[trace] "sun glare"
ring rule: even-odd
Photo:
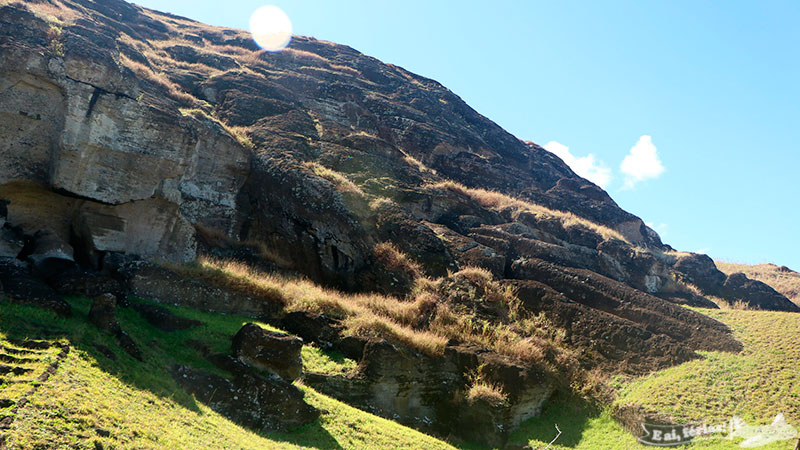
[[[291,40],[292,32],[292,24],[285,12],[278,7],[273,5],[267,5],[256,9],[251,16],[250,21],[250,31],[255,42],[263,49],[269,51],[279,51],[286,47]]]

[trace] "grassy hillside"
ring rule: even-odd
[[[191,339],[202,342],[213,351],[229,351],[230,338],[248,318],[216,315],[173,307],[180,315],[203,321],[206,325],[190,330],[166,333],[151,326],[130,309],[120,309],[118,318],[143,351],[145,363],[140,363],[123,352],[113,338],[99,331],[85,320],[90,304],[87,299],[71,299],[76,318],[63,319],[42,310],[5,303],[0,304],[0,353],[8,356],[15,351],[30,351],[9,343],[22,339],[33,338],[69,344],[71,349],[55,373],[28,397],[29,403],[17,412],[11,429],[7,431],[9,449],[57,448],[94,449],[97,441],[105,448],[176,449],[220,448],[264,449],[285,448],[358,449],[370,448],[443,449],[454,447],[416,431],[358,410],[304,387],[307,401],[324,412],[319,421],[289,433],[258,434],[233,423],[187,395],[176,385],[167,372],[168,365],[178,362],[215,370],[184,342]],[[22,375],[6,374],[0,382],[0,398],[17,401],[31,391],[37,377],[55,360],[60,348],[53,347],[25,355],[27,360],[14,365],[33,370]],[[355,366],[355,362],[308,347],[302,351],[307,370],[325,372],[345,371]],[[0,418],[11,414],[12,406],[0,409]],[[108,349],[114,353],[114,360],[104,355]]]
[[[782,268],[773,264],[760,264],[756,265],[740,264],[717,261],[714,262],[719,270],[727,274],[742,272],[752,279],[761,281],[770,286],[777,291],[784,295],[796,304],[800,305],[800,273]]]
[[[289,433],[258,434],[231,422],[184,393],[172,380],[166,370],[174,362],[216,370],[185,343],[191,339],[202,342],[213,351],[229,351],[230,338],[248,318],[209,314],[183,308],[170,308],[180,315],[205,322],[205,326],[167,334],[151,326],[130,309],[120,309],[119,320],[143,350],[145,363],[135,361],[118,347],[115,341],[85,321],[91,301],[84,299],[71,299],[77,317],[66,320],[35,308],[0,303],[0,353],[26,359],[2,363],[33,370],[26,375],[2,374],[0,399],[19,400],[40,384],[28,398],[30,403],[16,413],[7,444],[10,449],[51,448],[94,448],[97,441],[105,448],[243,448],[320,448],[324,449],[407,448],[454,448],[450,444],[353,408],[301,385],[309,402],[324,412],[319,421]],[[800,317],[790,313],[726,310],[700,310],[730,325],[745,347],[741,355],[708,352],[705,359],[694,361],[640,378],[617,381],[619,405],[634,404],[686,421],[724,422],[737,414],[749,423],[767,423],[780,411],[791,425],[800,425],[800,374],[795,366],[800,359]],[[613,419],[609,411],[591,408],[578,399],[560,397],[548,406],[541,417],[524,423],[510,441],[542,449],[555,435],[555,423],[563,432],[552,449],[645,449]],[[345,372],[355,367],[354,361],[308,346],[302,351],[306,370],[326,373]],[[43,383],[33,381],[58,358],[60,348],[25,350],[18,341],[27,337],[70,344],[70,350],[53,376]],[[739,449],[738,442],[716,439],[692,442],[688,449]],[[761,448],[768,449],[792,449],[795,441],[782,441]],[[0,408],[0,418],[11,414],[12,406]],[[103,355],[111,350],[115,359]]]
[[[800,359],[800,316],[794,313],[728,310],[697,310],[709,315],[729,325],[744,345],[744,350],[739,354],[704,352],[705,359],[693,361],[646,376],[628,380],[618,380],[618,405],[634,404],[643,406],[650,411],[672,416],[682,423],[724,423],[736,414],[750,424],[769,424],[777,413],[784,413],[787,422],[800,430],[800,371],[797,366]],[[511,437],[514,442],[530,442],[534,448],[545,444],[556,434],[552,424],[557,423],[564,432],[554,448],[571,449],[612,449],[651,448],[640,445],[614,421],[608,411],[592,411],[574,400],[563,399],[548,407],[540,419],[527,423]],[[735,449],[741,440],[709,439],[680,448],[703,449]],[[759,449],[793,449],[797,440],[772,443]]]

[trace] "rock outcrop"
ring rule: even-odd
[[[510,325],[508,306],[484,301],[480,288],[450,275],[472,265],[486,270],[491,281],[516,292],[524,314],[540,314],[561,331],[576,354],[578,369],[639,374],[696,358],[701,350],[739,351],[740,347],[723,324],[674,303],[716,308],[706,295],[765,309],[800,310],[776,291],[741,274],[724,275],[703,255],[677,253],[639,218],[621,209],[605,191],[575,174],[564,162],[535,143],[522,141],[485,118],[440,84],[337,44],[297,35],[283,52],[261,52],[245,31],[212,27],[117,0],[59,0],[60,8],[37,8],[41,1],[11,0],[0,6],[0,247],[0,281],[8,298],[39,304],[68,315],[69,307],[59,295],[117,294],[122,305],[128,295],[210,311],[241,314],[271,321],[321,347],[335,348],[361,362],[356,374],[346,377],[308,376],[309,382],[356,405],[421,428],[499,444],[523,420],[536,415],[559,383],[553,368],[504,359],[496,352],[449,340],[443,356],[424,355],[390,339],[366,339],[341,334],[338,319],[304,311],[285,312],[281,298],[231,288],[147,262],[186,263],[205,253],[238,258],[272,270],[299,274],[331,288],[411,297],[421,277],[442,278],[437,298],[487,324]],[[247,326],[236,337],[233,356],[210,356],[233,379],[178,366],[172,371],[179,383],[201,400],[248,426],[269,431],[307,423],[318,416],[289,382],[300,375],[298,340]],[[466,394],[475,372],[504,387],[508,402],[468,402]],[[139,313],[167,331],[195,325],[175,319],[158,306],[137,306]],[[96,322],[103,328],[110,319],[99,301]],[[420,330],[429,325],[430,313],[406,327]],[[119,341],[134,341],[112,324]],[[249,365],[278,374],[270,378]]]
[[[640,219],[622,210],[603,190],[576,175],[561,160],[534,143],[520,141],[478,113],[440,84],[361,54],[348,47],[298,36],[283,53],[260,52],[246,32],[216,28],[115,0],[98,5],[87,0],[64,0],[62,12],[36,8],[35,3],[13,1],[0,8],[0,58],[0,115],[8,125],[0,134],[0,198],[7,199],[9,225],[22,227],[29,236],[46,228],[74,249],[75,261],[100,269],[105,254],[126,253],[176,262],[193,260],[198,250],[197,229],[210,230],[233,242],[246,242],[263,250],[259,254],[282,268],[296,270],[319,282],[352,290],[382,289],[386,285],[372,250],[376,243],[390,241],[419,261],[427,274],[437,276],[466,265],[478,265],[503,278],[516,257],[536,257],[558,265],[588,269],[663,298],[703,306],[713,306],[682,286],[671,265],[680,259],[662,256],[671,250]],[[491,189],[532,203],[535,208],[523,208],[485,192],[465,193],[466,188]],[[740,283],[711,295],[765,294],[760,286]],[[782,303],[776,298],[757,302],[771,308]],[[457,189],[441,188],[451,180],[466,187]],[[15,254],[13,243],[4,253]]]
[[[291,382],[300,377],[302,373],[302,366],[301,351],[303,343],[302,339],[282,333],[266,330],[256,324],[248,323],[243,326],[234,337],[232,343],[233,356],[253,367],[271,372],[277,375],[287,382]]]
[[[319,411],[304,402],[302,391],[278,377],[271,378],[261,375],[242,362],[228,355],[215,354],[208,357],[218,367],[233,374],[231,379],[184,366],[172,367],[172,374],[178,384],[212,409],[240,424],[259,431],[284,431],[304,425],[319,418]]]

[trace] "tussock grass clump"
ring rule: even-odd
[[[390,242],[383,242],[373,246],[373,252],[378,262],[390,271],[398,272],[402,273],[411,278],[416,278],[420,276],[422,272],[420,264],[410,258],[404,253],[397,248],[397,246]]]
[[[481,365],[468,376],[470,384],[465,395],[467,401],[471,404],[480,401],[484,401],[493,406],[498,407],[508,405],[508,396],[504,391],[502,385],[488,381],[483,372],[485,366]]]
[[[316,162],[306,162],[305,166],[311,170],[314,174],[323,178],[331,182],[337,190],[342,193],[349,193],[357,195],[361,197],[365,197],[365,195],[361,188],[351,181],[341,173],[328,168]]]
[[[484,207],[490,209],[498,211],[510,211],[515,220],[521,213],[526,212],[532,214],[536,217],[543,220],[552,219],[558,220],[564,228],[575,227],[581,227],[593,231],[607,240],[615,239],[620,241],[629,242],[624,236],[617,231],[586,219],[569,212],[551,209],[541,205],[515,198],[499,192],[482,189],[468,188],[456,182],[449,180],[428,185],[428,189],[448,191],[469,198]]]

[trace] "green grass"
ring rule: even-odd
[[[692,361],[624,384],[618,399],[619,404],[633,403],[641,405],[650,410],[669,415],[680,421],[723,420],[737,414],[749,423],[770,421],[779,412],[784,414],[788,422],[800,425],[800,325],[800,315],[793,313],[729,310],[698,310],[729,325],[744,346],[742,353],[704,352],[704,359]]]
[[[93,449],[97,440],[106,448],[177,449],[220,448],[255,449],[302,448],[340,449],[387,448],[408,449],[421,448],[444,449],[453,447],[441,441],[390,421],[363,412],[300,385],[305,392],[307,401],[323,411],[318,421],[287,433],[256,433],[231,422],[188,395],[175,384],[167,371],[171,364],[179,363],[216,371],[197,351],[185,345],[187,339],[202,341],[213,352],[230,351],[230,339],[248,318],[239,316],[210,314],[183,308],[169,308],[180,315],[202,321],[205,325],[193,329],[168,333],[154,328],[129,309],[119,308],[118,320],[141,348],[145,362],[138,362],[123,352],[112,337],[96,329],[85,320],[91,301],[84,299],[70,299],[76,317],[65,319],[35,308],[5,303],[0,304],[0,344],[11,338],[41,337],[69,343],[73,348],[56,373],[30,397],[30,403],[19,411],[8,435],[8,449],[62,448]],[[337,354],[306,346],[303,350],[304,364],[307,370],[326,373],[344,373],[354,368],[356,363]],[[29,378],[37,375],[54,359],[59,349],[47,350]],[[22,395],[11,387],[20,383],[0,384],[0,398]],[[96,344],[105,345],[116,355],[115,359],[107,358],[96,348]],[[97,429],[110,431],[109,437],[99,436]]]
[[[792,313],[752,311],[696,309],[729,325],[744,347],[742,353],[703,352],[704,359],[692,361],[642,377],[618,381],[618,405],[640,405],[649,411],[671,416],[681,423],[725,423],[737,414],[750,424],[769,424],[778,412],[783,413],[788,424],[800,429],[800,334],[800,315]],[[555,435],[554,424],[558,424],[563,433],[552,448],[565,449],[621,449],[652,448],[641,445],[614,420],[609,410],[594,410],[577,400],[560,398],[547,406],[542,416],[524,423],[512,436],[511,442],[528,443],[534,448],[543,448]],[[708,439],[695,441],[679,448],[690,449],[735,449],[742,440]],[[797,439],[768,444],[759,449],[793,449]]]
[[[175,313],[204,322],[204,326],[168,334],[150,326],[132,310],[121,308],[117,318],[142,348],[146,363],[139,363],[123,352],[111,337],[97,330],[85,320],[91,302],[85,299],[70,299],[76,317],[65,320],[45,311],[18,305],[0,304],[0,344],[7,345],[6,338],[43,337],[43,330],[49,331],[50,339],[68,342],[74,347],[57,372],[30,398],[31,403],[20,410],[9,435],[10,449],[49,448],[93,448],[96,440],[108,448],[176,449],[218,448],[425,449],[456,448],[447,443],[341,403],[298,383],[308,402],[324,412],[318,421],[288,433],[257,433],[232,423],[182,391],[166,372],[170,364],[179,363],[216,370],[184,342],[191,338],[202,342],[214,352],[230,351],[230,338],[249,318],[239,316],[211,314],[184,308],[169,307]],[[776,312],[700,310],[730,325],[745,347],[741,354],[707,352],[705,358],[634,379],[616,380],[619,391],[617,404],[639,404],[648,410],[674,416],[677,420],[716,423],[737,414],[753,425],[768,423],[780,411],[791,425],[800,424],[800,374],[795,367],[800,358],[798,315]],[[563,432],[552,449],[645,449],[613,419],[608,409],[596,409],[577,399],[560,395],[545,408],[542,416],[525,422],[511,437],[511,442],[543,449],[555,435],[555,423]],[[356,361],[306,345],[302,353],[306,371],[342,375],[356,368]],[[25,365],[35,370],[14,383],[0,384],[0,398],[17,398],[29,390],[33,379],[55,358],[58,348],[37,353],[37,361]],[[736,449],[740,440],[713,439],[692,441],[685,449]],[[780,441],[760,448],[767,450],[793,449],[794,441]],[[94,345],[107,345],[116,355],[116,361],[104,357]],[[109,430],[111,436],[101,437],[95,429]]]

